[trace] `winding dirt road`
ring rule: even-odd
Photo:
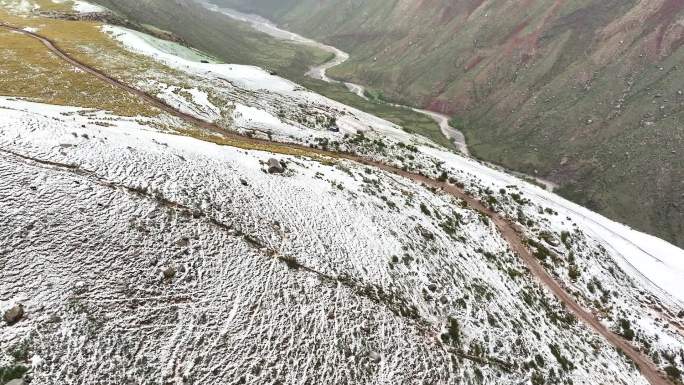
[[[158,98],[122,82],[74,58],[60,48],[51,40],[41,35],[12,26],[0,22],[0,27],[37,39],[49,50],[66,62],[103,81],[137,96],[157,108],[188,123],[225,135],[229,139],[235,139],[245,143],[263,146],[273,152],[290,153],[294,150],[318,156],[348,160],[376,168],[441,190],[468,203],[470,207],[486,215],[490,218],[509,245],[512,251],[519,255],[536,278],[556,296],[576,318],[605,338],[614,347],[621,350],[637,364],[643,376],[653,385],[675,385],[664,377],[650,358],[637,351],[633,346],[621,337],[608,330],[595,316],[580,306],[542,266],[525,244],[521,229],[515,224],[489,208],[457,186],[371,160],[355,154],[314,149],[301,145],[280,143],[244,136],[177,110]]]

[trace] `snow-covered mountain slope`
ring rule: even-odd
[[[106,27],[108,31],[128,48],[152,57],[173,68],[204,77],[202,81],[221,79],[226,80],[241,90],[261,91],[258,99],[264,99],[264,95],[268,95],[274,105],[296,109],[302,105],[313,104],[315,110],[330,111],[341,132],[327,131],[306,124],[298,125],[268,113],[270,106],[253,104],[249,106],[236,105],[234,117],[238,126],[245,124],[242,128],[266,131],[276,139],[318,143],[323,139],[340,142],[344,149],[361,150],[350,143],[345,143],[345,136],[370,131],[372,139],[388,140],[390,145],[401,142],[417,146],[419,160],[413,163],[403,160],[400,165],[428,171],[436,161],[445,170],[463,177],[464,182],[474,177],[473,183],[477,186],[491,188],[497,191],[511,184],[516,184],[523,194],[535,196],[550,208],[561,212],[572,221],[581,223],[591,235],[606,243],[623,268],[628,268],[650,283],[667,292],[681,302],[684,298],[681,281],[684,276],[684,251],[664,241],[633,230],[610,220],[517,178],[483,165],[478,162],[438,148],[424,139],[403,132],[395,125],[302,89],[287,80],[274,76],[259,68],[225,64],[211,64],[188,60],[176,54],[165,52],[153,44],[158,39],[142,37],[139,33],[115,27]],[[215,106],[208,102],[205,94],[193,98],[194,103],[203,106],[205,110],[216,110]],[[384,154],[388,161],[396,162],[395,154]],[[187,94],[196,94],[196,89],[186,89]],[[211,118],[207,114],[196,113],[198,117]],[[379,152],[377,148],[369,150],[377,156]],[[300,115],[308,111],[297,110]]]
[[[301,89],[295,84],[254,67],[222,64],[210,64],[194,62],[161,50],[153,44],[154,38],[144,39],[137,33],[116,27],[106,27],[110,32],[129,49],[151,56],[174,68],[212,78],[221,78],[246,89],[257,90],[280,96],[284,95],[299,102],[318,104],[318,110],[342,111],[341,116],[334,116],[343,133],[355,134],[359,131],[375,130],[384,137],[400,141],[424,143],[420,138],[406,134],[399,127],[310,92]],[[534,186],[524,184],[525,191],[547,201],[552,206],[568,212],[577,221],[584,222],[594,236],[604,239],[624,260],[624,267],[630,267],[683,302],[684,294],[680,281],[684,276],[684,251],[662,240],[635,231],[552,194],[541,192]],[[428,148],[432,145],[419,149],[447,166],[453,165],[454,171],[465,170],[482,177],[484,181],[503,187],[521,182],[518,179],[457,155]],[[270,131],[281,136],[291,135],[292,125],[281,122],[275,117],[237,104],[239,123],[249,123],[248,127]],[[294,128],[306,132],[311,126]],[[351,124],[343,117],[351,114]],[[331,134],[334,141],[339,135]],[[316,136],[324,136],[319,131]]]
[[[288,165],[285,175],[266,174],[264,163],[274,155],[219,146],[190,138],[123,126],[101,127],[70,108],[52,107],[3,99],[0,125],[3,269],[0,289],[4,308],[21,301],[25,309],[25,319],[13,326],[0,327],[1,345],[34,358],[33,383],[137,383],[143,379],[155,383],[293,383],[304,377],[315,383],[414,383],[416,377],[427,383],[475,382],[517,384],[536,375],[581,384],[610,383],[644,384],[637,370],[583,324],[576,322],[550,294],[543,290],[486,219],[447,195],[435,193],[410,181],[343,160],[331,166],[303,158],[277,157]],[[448,346],[462,353],[449,353]]]
[[[426,141],[406,133],[394,124],[309,91],[288,80],[281,78],[258,67],[210,62],[196,59],[183,47],[170,44],[159,39],[120,27],[106,26],[103,30],[134,52],[151,57],[183,74],[184,84],[171,86],[150,80],[150,78],[164,78],[164,74],[141,74],[135,82],[146,90],[157,94],[172,105],[211,121],[218,121],[216,104],[227,105],[222,109],[231,112],[230,121],[239,129],[261,131],[281,140],[312,141],[313,136],[335,138],[334,133],[351,134],[373,130],[387,137],[406,142],[415,141],[422,143]]]
[[[404,178],[346,160],[282,155],[214,144],[197,138],[221,142],[219,133],[174,126],[168,116],[126,118],[104,111],[46,105],[0,96],[0,313],[25,306],[20,322],[0,322],[0,374],[32,365],[29,375],[35,384],[106,383],[216,384],[221,383],[312,383],[543,384],[646,384],[632,363],[585,324],[578,321],[543,287],[505,241],[490,220],[452,196]],[[92,56],[93,65],[187,113],[251,136],[358,154],[411,171],[452,181],[518,224],[535,255],[575,299],[670,373],[684,369],[684,251],[664,242],[633,231],[516,178],[450,152],[385,121],[320,96],[258,68],[217,63],[198,52],[125,29],[105,25],[102,30],[122,45],[77,47],[72,51]],[[272,157],[288,165],[283,175],[267,173]],[[113,50],[119,46],[132,51],[128,57]]]

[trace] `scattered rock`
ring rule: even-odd
[[[284,166],[281,162],[274,158],[270,158],[267,162],[267,166],[268,166],[267,172],[270,174],[282,173],[286,170]]]
[[[189,245],[190,241],[189,237],[182,237],[175,242],[178,247],[186,247]]]
[[[3,316],[4,321],[9,325],[13,325],[22,319],[24,315],[24,308],[23,304],[17,304],[11,308],[6,311]]]
[[[38,355],[36,354],[35,354],[31,357],[30,361],[32,369],[33,368],[38,368],[44,363],[44,359]]]
[[[168,266],[170,267],[165,268],[162,272],[165,279],[170,279],[174,278],[177,272],[176,268],[173,266]]]
[[[83,281],[77,281],[73,286],[73,290],[74,294],[79,295],[81,295],[87,292],[88,288],[87,284]]]

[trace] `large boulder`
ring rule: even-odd
[[[22,304],[18,304],[5,311],[3,318],[8,325],[12,325],[16,323],[22,319],[24,315],[24,308]]]
[[[267,162],[267,172],[270,174],[282,173],[286,170],[285,169],[284,165],[278,160],[274,158],[270,158]]]

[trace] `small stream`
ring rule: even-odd
[[[280,28],[269,20],[258,15],[244,13],[228,8],[223,8],[208,2],[201,2],[206,8],[215,12],[219,12],[234,19],[250,24],[255,29],[276,38],[318,48],[334,55],[332,59],[320,65],[310,68],[306,75],[312,78],[330,83],[338,83],[343,84],[353,93],[362,98],[367,100],[364,86],[348,82],[341,82],[327,77],[327,71],[349,60],[349,54],[335,47],[304,37],[300,35]],[[460,152],[465,155],[469,155],[468,149],[464,135],[458,130],[449,125],[450,116],[431,111],[419,109],[405,105],[391,104],[398,107],[407,108],[431,118],[438,124],[443,135],[453,142]]]

